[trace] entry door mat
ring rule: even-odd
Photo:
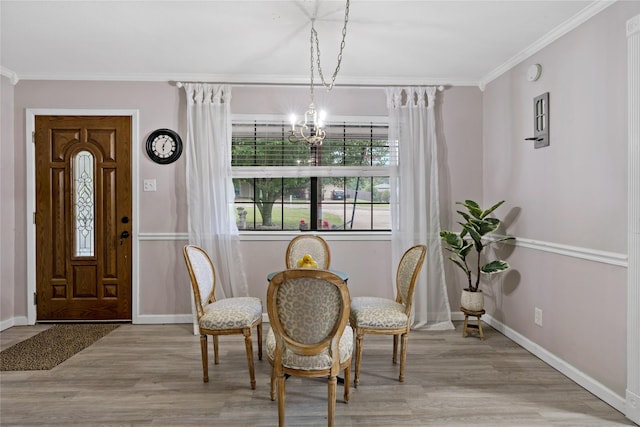
[[[57,324],[48,329],[43,331],[0,352],[0,371],[14,371],[49,370],[91,345],[120,326],[119,324],[102,323],[98,324]]]

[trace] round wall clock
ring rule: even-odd
[[[183,145],[180,136],[175,132],[169,129],[157,129],[150,134],[146,142],[146,150],[150,159],[159,164],[169,164],[176,161],[181,156]]]

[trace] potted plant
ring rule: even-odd
[[[484,210],[475,201],[467,200],[455,203],[466,207],[466,212],[458,210],[457,212],[465,221],[459,223],[462,227],[460,234],[445,230],[440,232],[441,239],[449,246],[445,248],[456,256],[448,258],[465,273],[468,281],[468,287],[463,290],[461,300],[462,307],[471,311],[481,311],[484,306],[483,295],[479,287],[482,274],[489,275],[505,271],[511,267],[505,260],[496,259],[483,263],[482,258],[482,251],[494,243],[515,239],[511,236],[491,240],[483,239],[486,235],[495,231],[501,223],[499,219],[488,216],[504,203],[504,200],[497,203],[488,209]],[[468,263],[467,258],[473,248],[477,254],[477,259],[475,269],[475,275]]]

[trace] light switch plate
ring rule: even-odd
[[[148,192],[155,192],[156,190],[156,180],[154,179],[145,179],[143,182],[143,191]]]

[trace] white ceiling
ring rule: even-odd
[[[0,0],[1,37],[0,66],[3,74],[18,79],[60,79],[89,80],[210,81],[240,83],[309,83],[310,18],[315,17],[319,35],[323,72],[328,79],[335,68],[344,14],[344,1],[310,0],[251,1],[247,0],[221,1],[44,1]],[[490,80],[609,5],[611,1],[455,1],[351,0],[348,29],[342,66],[335,84],[443,84],[476,85]]]

